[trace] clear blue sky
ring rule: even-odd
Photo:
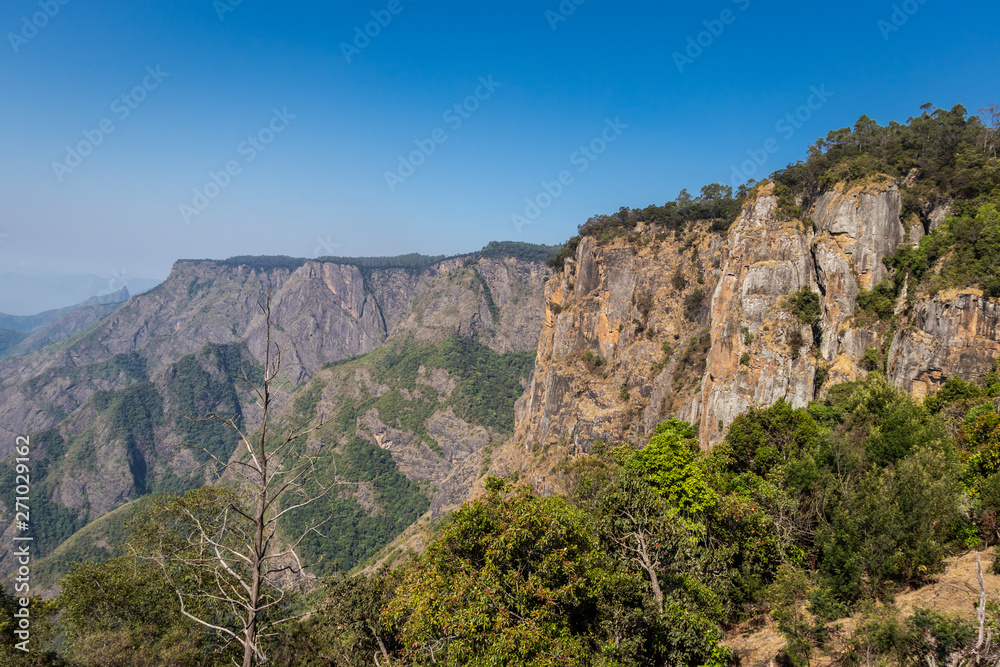
[[[257,254],[317,255],[450,254],[478,249],[492,239],[561,243],[590,215],[672,200],[681,189],[732,179],[732,169],[773,137],[779,146],[757,176],[799,159],[817,138],[866,114],[881,122],[903,121],[928,101],[945,108],[962,102],[971,112],[1000,99],[1000,7],[994,2],[956,3],[911,0],[894,15],[893,2],[812,3],[745,0],[685,3],[566,1],[573,14],[555,23],[560,1],[485,3],[413,0],[332,3],[255,0],[106,0],[5,0],[0,11],[0,136],[0,270],[42,274],[85,273],[164,277],[175,259]],[[532,224],[517,228],[510,219],[565,170],[573,179]],[[387,183],[386,174],[428,138],[436,150],[403,182]],[[794,132],[775,124],[810,100],[812,87],[832,93]],[[372,18],[373,10],[386,24],[369,43],[345,56],[343,49]],[[78,163],[65,150],[100,137],[102,125],[115,128]],[[593,159],[572,154],[603,134],[616,140]],[[679,68],[675,56],[710,28],[701,37],[703,52]],[[197,201],[212,172],[228,187],[208,190],[215,199]],[[444,114],[478,91],[473,112]],[[274,140],[259,151],[246,141],[251,135]],[[209,204],[187,220],[179,208]],[[500,85],[490,92],[480,83],[481,77]],[[617,119],[628,128],[604,131]],[[233,162],[235,175],[218,176]],[[275,109],[296,117],[274,119]]]

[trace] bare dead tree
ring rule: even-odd
[[[234,377],[246,385],[255,399],[259,412],[255,430],[247,430],[234,418],[213,413],[195,421],[219,421],[239,437],[237,452],[225,462],[203,447],[192,447],[208,456],[220,475],[236,480],[238,491],[216,488],[199,502],[177,502],[170,508],[171,521],[146,521],[144,547],[136,556],[157,562],[175,589],[184,616],[242,646],[244,667],[267,663],[261,644],[276,626],[294,619],[280,616],[287,586],[281,586],[278,578],[303,575],[303,565],[296,551],[304,538],[320,529],[331,517],[289,536],[284,528],[288,515],[323,499],[338,482],[324,486],[315,481],[319,455],[310,455],[299,445],[310,434],[323,427],[324,423],[281,430],[275,427],[275,387],[281,366],[282,350],[272,339],[271,296],[267,293],[257,302],[265,318],[266,340],[263,362],[252,364],[263,376],[255,383],[247,372]]]

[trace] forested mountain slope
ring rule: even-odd
[[[392,427],[398,462],[382,457],[371,432],[362,453],[354,451],[357,474],[377,477],[372,465],[398,476],[397,486],[408,488],[404,523],[371,521],[357,530],[364,545],[339,549],[342,566],[376,549],[426,510],[452,469],[466,455],[512,431],[512,419],[486,415],[481,406],[462,408],[471,401],[492,400],[494,391],[518,397],[529,374],[540,321],[542,280],[551,272],[542,262],[517,259],[551,255],[551,248],[495,244],[473,255],[449,259],[416,257],[308,262],[289,258],[241,258],[225,261],[180,261],[164,285],[132,299],[87,330],[32,354],[0,361],[0,429],[5,457],[18,435],[32,435],[36,465],[34,484],[41,553],[50,554],[77,529],[142,496],[193,488],[213,479],[204,457],[179,443],[204,447],[225,461],[237,442],[220,424],[190,421],[211,412],[253,420],[255,410],[244,385],[231,377],[247,371],[262,352],[264,334],[258,299],[270,292],[275,316],[272,335],[284,351],[279,405],[315,404],[321,391],[333,396],[341,430],[324,433],[328,446],[359,444],[349,424],[356,419],[382,435]],[[428,360],[423,394],[416,391],[414,367],[396,379],[390,349],[441,357],[443,361]],[[481,377],[474,389],[465,373],[479,363],[502,372]],[[370,516],[387,501],[382,498],[348,505]],[[357,398],[359,414],[348,418],[341,395]],[[13,500],[4,496],[2,517],[12,516]],[[353,359],[359,361],[327,371],[323,368]],[[467,392],[447,403],[459,384]],[[388,344],[384,355],[365,360]],[[0,568],[11,567],[4,556]]]

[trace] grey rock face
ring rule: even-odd
[[[715,443],[725,426],[752,405],[769,405],[784,397],[796,407],[802,407],[811,399],[815,365],[807,351],[812,338],[811,331],[786,311],[782,304],[787,295],[813,284],[813,269],[808,241],[797,222],[780,222],[776,218],[777,199],[763,192],[744,212],[731,229],[723,272],[712,301],[712,349],[709,354],[701,398],[700,431],[705,444]],[[849,218],[843,224],[854,224]]]
[[[185,480],[198,472],[192,457],[178,453],[175,443],[184,441],[173,420],[179,408],[171,386],[179,359],[203,354],[207,344],[244,346],[259,359],[264,356],[266,327],[257,303],[264,292],[271,295],[273,320],[272,339],[282,350],[282,374],[288,385],[275,396],[278,411],[288,402],[290,391],[328,365],[374,352],[394,335],[403,340],[437,342],[453,334],[474,335],[497,352],[536,350],[544,311],[542,295],[549,268],[505,257],[475,260],[454,259],[416,272],[398,269],[368,270],[333,263],[307,262],[297,269],[261,270],[219,262],[177,262],[169,279],[155,290],[133,298],[84,331],[26,356],[0,361],[0,457],[8,455],[16,437],[56,428],[82,458],[64,468],[52,465],[53,500],[92,520],[143,494],[143,484],[169,473]],[[379,433],[405,476],[438,485],[435,508],[448,507],[466,491],[480,469],[472,461],[498,434],[467,424],[447,410],[435,414],[424,427],[443,447],[444,457],[417,443],[413,434],[386,428],[377,414],[366,415],[368,433]],[[148,379],[169,417],[149,443],[123,439],[112,426],[110,413],[94,409],[96,392],[118,392]],[[347,381],[342,389],[351,395],[378,396],[391,390],[374,380],[371,366],[360,365],[355,382]],[[455,389],[455,380],[443,371],[425,371],[417,379],[446,395]],[[237,397],[248,422],[254,422],[255,408],[248,394]],[[137,370],[129,373],[114,366],[116,355],[128,355]],[[216,366],[198,361],[216,383],[229,379]],[[196,410],[217,410],[211,396],[196,397]],[[0,519],[8,517],[10,508],[0,507]],[[321,403],[318,410],[335,409]]]
[[[714,444],[734,418],[752,406],[766,407],[781,399],[802,407],[824,390],[814,383],[818,368],[825,368],[825,386],[866,377],[861,363],[868,352],[887,348],[889,379],[920,397],[934,390],[950,375],[974,376],[985,373],[1000,353],[997,303],[975,290],[944,292],[933,298],[919,297],[912,313],[907,310],[905,296],[900,298],[894,332],[889,323],[857,316],[858,293],[875,287],[889,275],[883,261],[905,243],[918,243],[925,230],[918,223],[908,230],[900,219],[901,196],[895,184],[867,185],[822,193],[804,215],[813,225],[777,219],[777,201],[767,185],[730,229],[724,248],[717,237],[697,249],[699,262],[711,257],[712,269],[703,264],[698,272],[712,275],[711,309],[702,322],[711,328],[711,345],[699,391],[692,393],[683,383],[684,366],[677,364],[678,350],[656,365],[660,333],[679,331],[671,345],[682,346],[691,334],[677,305],[690,291],[690,279],[667,280],[684,261],[675,253],[678,242],[668,239],[661,247],[640,233],[630,241],[601,246],[593,239],[581,239],[575,261],[567,261],[564,273],[550,281],[546,296],[547,310],[533,382],[517,408],[516,447],[527,448],[539,443],[626,438],[629,422],[646,432],[669,413],[699,423],[704,447]],[[787,312],[786,296],[804,287],[820,293],[821,337],[817,350],[812,349],[813,331]],[[636,297],[645,289],[654,295],[654,309],[647,321],[635,310]],[[616,396],[623,382],[630,394],[642,397],[641,419]],[[608,360],[598,373],[586,371],[579,358],[586,349]],[[931,212],[932,228],[947,215],[947,202]],[[653,364],[655,377],[649,379],[643,366]],[[647,325],[653,334],[638,336]]]
[[[939,295],[934,299],[916,303],[912,321],[912,328],[895,333],[889,353],[889,379],[920,398],[937,389],[944,380],[951,376],[959,375],[967,379],[980,379],[992,369],[995,360],[1000,358],[1000,304],[995,300],[984,298],[978,290],[953,290]]]

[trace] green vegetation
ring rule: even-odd
[[[512,258],[527,262],[544,262],[560,250],[560,246],[548,246],[508,241],[506,242],[491,242],[480,251],[464,255],[448,256],[443,255],[431,256],[414,253],[397,256],[375,257],[348,257],[326,256],[313,260],[283,256],[238,256],[219,261],[213,260],[181,260],[185,261],[213,261],[224,266],[233,267],[246,266],[256,271],[269,272],[277,270],[294,271],[300,268],[308,261],[321,261],[356,267],[365,272],[383,269],[402,269],[410,271],[418,271],[428,268],[448,259],[466,258],[473,262],[481,258]]]
[[[52,500],[55,489],[56,477],[49,474],[50,469],[58,465],[65,456],[68,448],[66,442],[57,431],[53,429],[31,436],[32,464],[31,478],[32,494],[31,510],[34,544],[37,554],[47,555],[53,552],[60,544],[85,525],[86,511],[76,512]],[[16,497],[17,475],[15,462],[12,457],[0,466],[0,496],[6,507],[14,508]]]
[[[777,198],[777,219],[780,221],[790,221],[800,218],[801,214],[801,208],[797,203],[791,189],[786,185],[780,183],[775,185],[774,193]]]
[[[551,246],[532,244],[521,242],[507,241],[503,242],[491,242],[481,250],[469,256],[475,262],[482,258],[502,259],[511,258],[530,263],[545,263],[552,255],[561,252],[562,246]]]
[[[900,288],[896,280],[885,280],[877,285],[871,290],[859,289],[857,300],[857,309],[862,312],[871,313],[883,321],[890,321],[895,310]]]
[[[223,643],[182,615],[174,592],[156,564],[141,562],[129,557],[119,557],[102,564],[79,563],[62,581],[63,590],[57,601],[61,614],[60,623],[67,635],[64,653],[77,664],[116,664],[152,667],[167,664],[202,666],[216,665],[221,655],[212,655],[214,649],[220,649]]]
[[[810,327],[812,332],[813,344],[819,346],[822,341],[822,308],[819,294],[812,291],[807,287],[803,287],[798,291],[793,293],[784,299],[782,306],[802,324]],[[793,336],[797,333],[797,344],[793,343],[793,347],[798,348],[803,344],[801,332],[793,332]]]
[[[690,338],[674,369],[673,387],[675,392],[680,390],[686,382],[700,378],[705,370],[707,356],[711,348],[711,329],[705,328],[697,335]]]
[[[723,664],[711,661],[715,632],[706,626],[691,626],[686,609],[672,609],[665,615],[651,610],[640,580],[633,573],[622,571],[603,549],[599,535],[587,514],[559,498],[543,498],[507,487],[503,481],[491,478],[489,496],[459,509],[423,555],[403,570],[402,581],[382,616],[399,628],[400,660],[410,665],[570,665]]]
[[[290,513],[285,528],[291,534],[300,534],[311,526],[323,523],[319,532],[310,532],[301,544],[301,555],[310,563],[314,563],[313,571],[324,576],[340,570],[347,571],[375,554],[427,511],[430,501],[419,485],[401,474],[389,453],[358,437],[353,437],[340,453],[334,453],[315,478],[306,485],[306,491],[315,493],[320,486],[335,483],[334,475],[350,484],[332,497],[326,497],[313,504]],[[371,489],[379,511],[366,510],[353,496],[360,484]],[[287,500],[288,505],[295,504],[294,496]]]
[[[1000,297],[1000,213],[997,208],[1000,197],[1000,185],[991,202],[964,212],[949,219],[943,227],[921,240],[919,246],[903,246],[891,257],[885,260],[886,265],[897,270],[894,296],[900,291],[902,277],[909,276],[918,283],[924,285],[932,294],[946,287],[963,287],[978,284],[988,296]],[[886,291],[890,288],[879,286]]]
[[[921,202],[934,202],[949,198],[959,200],[958,211],[964,214],[981,204],[984,197],[996,197],[996,190],[1000,185],[1000,162],[997,158],[995,143],[998,126],[984,124],[980,118],[967,115],[967,110],[959,104],[949,111],[925,105],[922,114],[902,124],[894,121],[883,127],[865,115],[852,127],[832,131],[811,148],[808,159],[775,173],[773,179],[796,193],[805,193],[817,187],[828,188],[839,182],[855,182],[883,174],[900,181],[912,176],[915,183],[904,192],[904,213],[918,213]]]
[[[303,423],[307,423],[313,420],[316,415],[316,410],[324,388],[323,382],[318,378],[312,380],[307,389],[296,396],[293,405],[293,411],[296,419]]]
[[[23,613],[19,595],[9,593],[6,586],[0,586],[0,662],[7,667],[61,666],[66,664],[53,648],[54,638],[58,631],[56,624],[56,617],[59,612],[59,605],[52,601],[45,601],[33,595],[26,607],[30,624],[30,636],[26,651],[16,645],[23,639],[14,633],[21,628],[17,614]]]
[[[594,354],[591,350],[587,349],[581,355],[581,359],[585,366],[592,372],[604,367],[608,361],[604,357]]]
[[[689,424],[672,419],[660,425],[646,443],[599,447],[561,468],[570,492],[568,498],[545,498],[490,477],[486,496],[469,503],[435,528],[427,551],[393,573],[335,579],[311,600],[291,599],[284,608],[314,610],[284,627],[267,646],[276,665],[367,664],[375,653],[383,665],[667,665],[720,667],[733,664],[733,655],[721,645],[721,630],[769,610],[785,640],[790,664],[805,665],[828,645],[832,621],[854,612],[860,619],[857,631],[846,639],[846,664],[923,664],[929,654],[938,661],[975,641],[971,625],[919,608],[901,621],[890,602],[900,587],[921,585],[942,568],[946,556],[995,539],[1000,507],[1000,417],[990,395],[1000,395],[1000,374],[993,373],[981,385],[953,379],[922,404],[873,374],[865,381],[831,388],[826,399],[799,410],[782,401],[767,409],[753,409],[733,420],[723,442],[706,455]],[[154,665],[172,650],[188,664],[223,664],[226,643],[184,620],[159,573],[122,558],[100,565],[79,566],[64,582],[61,623],[69,638],[65,653],[83,662],[101,641],[121,653],[141,651]],[[325,574],[365,560],[428,508],[427,498],[397,471],[389,453],[354,437],[320,468],[372,490],[379,508],[375,513],[360,506],[354,487],[296,514],[291,531],[333,517],[302,551]],[[216,506],[216,500],[179,497],[156,502]],[[159,536],[163,511],[153,508],[139,522],[155,519]],[[315,388],[304,387],[302,405],[312,403]],[[148,540],[148,529],[131,540]]]
[[[223,461],[228,460],[237,446],[237,435],[218,420],[198,421],[210,413],[217,413],[225,418],[242,419],[238,390],[242,381],[235,379],[246,374],[250,380],[259,383],[260,371],[253,366],[242,344],[208,345],[199,352],[185,357],[173,365],[168,382],[168,388],[177,406],[174,416],[174,426],[184,439],[185,445],[192,448],[199,462],[207,462],[213,456]]]
[[[497,325],[500,321],[501,315],[500,307],[496,304],[488,284],[481,274],[477,269],[473,268],[472,271],[475,281],[479,286],[484,299],[490,312],[493,323]]]
[[[685,318],[691,321],[697,321],[701,315],[707,298],[706,292],[702,288],[698,287],[686,296],[684,302],[684,314]]]
[[[581,237],[592,236],[603,242],[629,233],[639,224],[656,225],[666,230],[679,232],[695,221],[712,221],[714,231],[724,233],[737,218],[747,191],[743,187],[735,198],[732,187],[718,184],[703,186],[700,197],[694,198],[684,189],[676,199],[661,206],[651,205],[643,209],[631,209],[624,206],[615,214],[594,216],[579,227],[579,235],[569,240],[559,253],[552,256],[548,264],[560,271],[566,260],[575,257]]]
[[[437,394],[427,385],[416,383],[421,365],[429,370],[442,369],[449,372],[458,385],[451,397],[441,403],[453,408],[457,416],[468,422],[479,425],[504,433],[513,433],[513,406],[524,390],[521,382],[527,380],[534,366],[535,352],[514,352],[501,355],[491,350],[476,339],[453,335],[437,346],[425,347],[402,345],[377,352],[375,374],[377,381],[412,392],[417,391],[429,404],[437,399]]]
[[[27,334],[4,329],[0,329],[0,356],[4,355],[7,351],[16,346],[27,337]]]
[[[129,535],[127,525],[136,510],[149,496],[146,496],[116,509],[88,524],[74,533],[46,557],[36,561],[32,569],[33,580],[38,586],[52,587],[59,583],[62,578],[72,570],[76,563],[87,563],[98,564],[111,559],[127,543]]]

